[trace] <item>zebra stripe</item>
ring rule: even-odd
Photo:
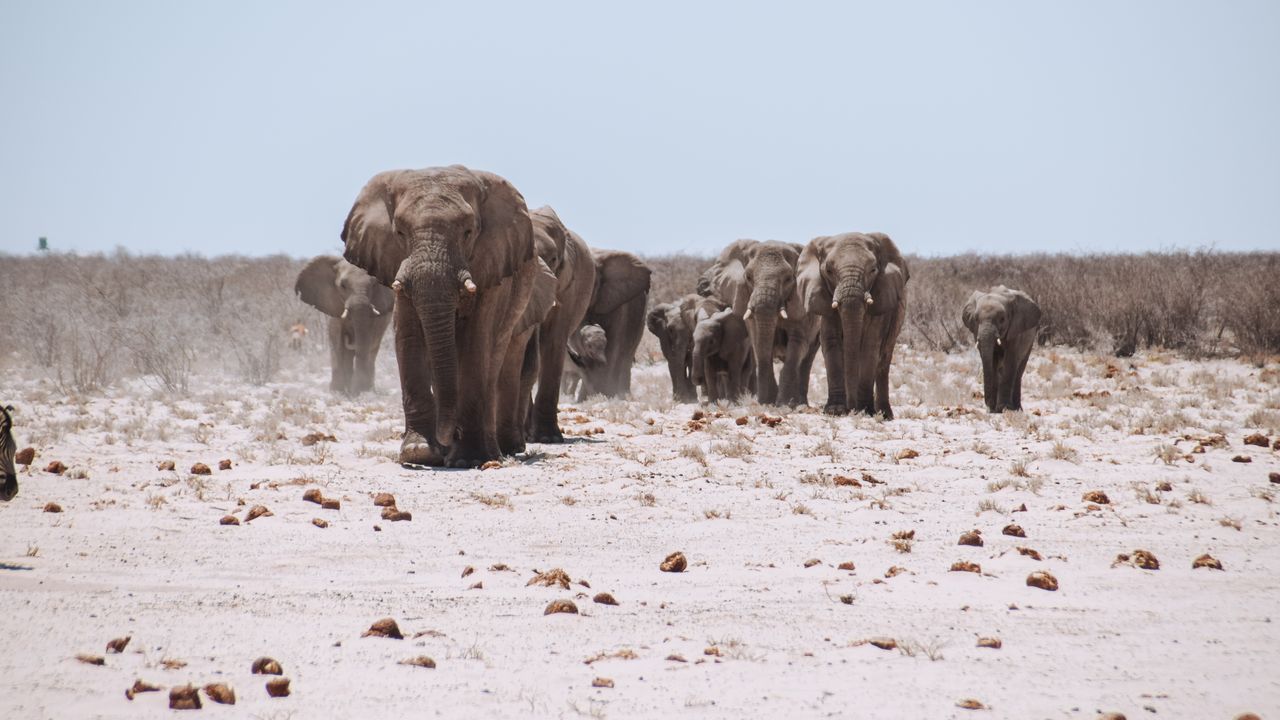
[[[0,500],[7,501],[16,495],[18,490],[16,470],[14,462],[16,446],[12,433],[12,407],[0,407],[0,473],[3,477],[4,482],[0,490]]]

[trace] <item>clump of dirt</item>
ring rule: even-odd
[[[157,692],[161,689],[160,687],[146,682],[140,679],[136,679],[134,684],[124,692],[127,699],[133,700],[136,695],[149,692]]]
[[[232,705],[236,705],[236,696],[234,690],[228,685],[224,683],[212,683],[205,685],[204,690],[205,694],[214,702],[219,704]]]
[[[592,598],[594,603],[605,605],[615,606],[619,604],[611,594],[606,592],[599,592]]]
[[[1280,484],[1280,472],[1270,472],[1268,477],[1270,483],[1276,484]]]
[[[1244,437],[1243,444],[1267,448],[1270,444],[1269,438],[1265,435],[1260,433],[1254,433]]]
[[[396,507],[396,499],[391,493],[381,492],[375,495],[373,503],[375,507]]]
[[[35,449],[32,447],[27,447],[18,451],[14,457],[14,461],[16,464],[28,467],[33,463],[35,456]]]
[[[1084,501],[1100,505],[1105,505],[1110,504],[1109,499],[1105,492],[1098,490],[1092,490],[1083,494],[1082,498]]]
[[[963,709],[978,710],[986,709],[986,706],[979,700],[972,698],[967,698],[957,701],[956,706]]]
[[[757,417],[760,423],[771,428],[777,427],[783,420],[783,418],[779,416],[772,416],[762,413]]]
[[[913,540],[915,535],[915,529],[909,530],[897,531],[892,534],[891,539],[894,540]]]
[[[61,475],[66,472],[67,466],[60,461],[55,460],[47,464],[45,468],[46,473]]]
[[[341,506],[340,500],[335,498],[326,498],[322,500],[321,505],[322,509],[331,510],[340,510]]]
[[[1162,481],[1156,485],[1156,490],[1162,492],[1170,492],[1173,488],[1171,483],[1167,481]]]
[[[955,572],[964,572],[981,573],[981,568],[979,564],[967,561],[957,561],[950,566],[950,571]]]
[[[48,513],[62,513],[63,509],[58,503],[54,502],[48,502],[43,508],[43,512]]]
[[[316,488],[311,488],[304,492],[303,501],[319,504],[323,503],[324,499],[320,489]]]
[[[1193,560],[1192,569],[1203,568],[1207,568],[1221,571],[1224,569],[1221,562],[1217,559],[1208,554],[1204,554]]]
[[[1153,554],[1148,551],[1139,549],[1134,551],[1132,558],[1134,565],[1142,569],[1153,570],[1157,570],[1161,567],[1158,560]]]
[[[558,614],[562,613],[569,614],[578,614],[578,608],[571,600],[565,599],[555,600],[548,604],[544,610],[544,615]]]
[[[275,515],[268,508],[262,505],[254,505],[248,512],[245,519],[245,522],[249,522],[260,517],[267,517]]]
[[[75,659],[82,663],[92,665],[105,666],[105,659],[101,656],[83,653],[75,655]]]
[[[664,572],[670,572],[675,573],[684,572],[687,568],[687,560],[682,552],[673,552],[667,556],[660,565],[660,570]]]
[[[865,640],[864,642],[882,650],[892,650],[897,648],[898,644],[895,639],[887,637],[873,637]]]
[[[362,637],[381,637],[395,639],[404,639],[396,621],[392,618],[387,617],[374,622],[362,635]]]
[[[977,641],[977,647],[983,648],[996,649],[1002,648],[1002,640],[997,637],[979,637]]]
[[[744,415],[736,418],[734,423],[738,426],[744,426],[748,424],[749,420],[748,416]]]
[[[116,638],[108,642],[106,646],[106,652],[109,654],[118,654],[123,652],[131,640],[131,636],[124,636],[126,637]]]
[[[1016,524],[1010,524],[1005,526],[1002,530],[1003,535],[1022,538],[1027,537],[1022,527]]]
[[[415,657],[399,661],[398,664],[423,668],[432,669],[436,669],[436,662],[430,656],[420,655]]]
[[[322,529],[328,528],[329,524],[326,520],[319,518],[313,518],[312,523],[315,527]]]
[[[852,561],[845,561],[838,565],[837,569],[844,571],[852,571],[856,570],[855,565]]]
[[[220,519],[219,524],[224,526],[229,525],[237,526],[240,525],[240,520],[233,515],[228,514],[224,516]]]
[[[899,566],[892,566],[883,574],[886,579],[895,577],[895,576],[908,571],[904,568]]]
[[[466,566],[461,573],[460,577],[465,578],[474,573],[476,569],[472,566]]]
[[[166,460],[160,462],[157,466],[157,470],[162,471],[172,471],[176,470],[176,463],[172,460]]]
[[[816,558],[812,558],[805,561],[803,565],[806,569],[822,564],[821,560]]]
[[[687,663],[687,660],[682,655],[676,654],[671,654],[666,657],[665,660],[673,662]]]
[[[572,581],[566,572],[559,568],[554,568],[544,572],[537,572],[526,584],[526,586],[538,585],[546,587],[558,586],[565,590],[569,589]]]
[[[912,448],[904,448],[897,453],[895,457],[899,460],[913,459],[919,457],[919,452]]]
[[[280,663],[272,658],[263,656],[254,661],[251,667],[251,674],[282,675],[282,667]]]
[[[384,508],[381,514],[382,519],[392,522],[407,521],[412,521],[412,515],[410,512],[398,510],[397,508],[392,507],[390,508]]]
[[[485,471],[491,470],[500,469],[502,466],[500,462],[495,460],[487,461],[480,466],[480,470]]]
[[[270,680],[266,683],[266,690],[269,696],[275,698],[282,697],[286,697],[291,694],[290,685],[290,679],[281,677]]]
[[[1252,457],[1245,455],[1236,455],[1232,457],[1232,462],[1241,463],[1252,463]]]
[[[223,459],[219,461],[219,470],[224,471],[232,469],[232,461],[229,459]]]
[[[965,546],[983,547],[984,543],[980,535],[980,531],[976,529],[972,531],[964,533],[959,537],[958,545]]]
[[[1026,585],[1048,591],[1057,591],[1059,587],[1057,579],[1050,573],[1046,571],[1035,571],[1028,575],[1026,581]]]
[[[862,487],[862,483],[856,478],[840,475],[838,475],[833,478],[834,485],[841,486]]]
[[[612,679],[603,677],[596,677],[592,682],[592,687],[599,688],[614,688],[615,684]]]
[[[1032,548],[1026,547],[1017,547],[1016,549],[1019,554],[1029,557],[1034,560],[1039,561],[1043,559],[1040,553]]]
[[[321,442],[336,442],[337,438],[332,434],[328,434],[320,432],[313,432],[304,436],[301,440],[301,445],[309,447]]]
[[[175,687],[170,690],[169,703],[169,708],[179,710],[197,710],[202,708],[202,704],[199,697],[198,690],[192,685]]]
[[[189,472],[193,475],[211,475],[212,472],[208,465],[198,462],[192,465]]]

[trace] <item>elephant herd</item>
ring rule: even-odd
[[[909,267],[893,241],[882,233],[850,233],[816,238],[806,245],[740,239],[724,249],[690,295],[647,309],[651,269],[631,253],[591,248],[547,206],[529,211],[520,192],[499,175],[457,166],[376,174],[358,194],[342,229],[343,258],[320,256],[305,265],[294,286],[301,299],[328,315],[333,390],[353,394],[372,389],[374,365],[383,334],[393,322],[406,425],[398,460],[405,465],[472,467],[524,450],[526,442],[563,442],[556,411],[563,384],[580,399],[591,393],[627,397],[634,355],[646,328],[659,339],[677,401],[732,400],[750,392],[760,403],[807,404],[810,370],[820,347],[827,367],[827,413],[858,412],[892,418],[888,382],[895,344],[905,316]],[[1000,286],[972,295],[961,314],[981,350],[986,403],[991,412],[1020,408],[1021,379],[1039,322],[1039,309],[1026,294]]]

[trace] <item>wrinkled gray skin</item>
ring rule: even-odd
[[[518,417],[521,406],[519,399],[527,337],[522,342],[520,328],[534,322],[526,313],[540,270],[525,200],[513,186],[498,175],[456,166],[378,173],[361,190],[343,227],[344,257],[396,291],[395,316],[396,346],[406,424],[399,462],[414,465],[476,466],[522,447],[526,417]]]
[[[709,401],[714,403],[724,398],[734,403],[747,390],[754,364],[750,333],[746,323],[729,308],[725,308],[708,316],[705,312],[699,312],[699,321],[695,327],[692,342],[693,383],[704,387]]]
[[[0,475],[3,479],[3,485],[0,485],[0,501],[8,501],[17,495],[18,491],[17,475],[14,460],[17,450],[15,441],[12,434],[12,406],[0,407]]]
[[[595,392],[588,379],[588,375],[597,374],[607,363],[608,340],[605,331],[599,325],[589,324],[583,326],[570,336],[567,346],[567,356],[570,361],[565,367],[566,386],[564,391],[580,402]]]
[[[962,321],[974,336],[982,361],[984,399],[989,412],[1000,413],[1006,410],[1021,410],[1021,384],[1028,358],[1037,337],[1041,314],[1039,306],[1025,293],[1001,285],[992,287],[989,292],[974,291],[962,309]]]
[[[759,402],[769,404],[806,405],[811,366],[818,349],[818,318],[807,311],[798,294],[796,281],[797,265],[803,246],[775,241],[738,240],[726,247],[712,266],[703,274],[698,283],[699,295],[712,295],[732,307],[734,313],[746,321],[750,331],[756,366],[756,391]],[[775,380],[773,359],[780,352],[784,358],[781,373]]]
[[[596,287],[583,323],[600,325],[608,337],[606,365],[598,368],[583,369],[587,379],[594,391],[609,397],[626,397],[630,394],[631,372],[635,353],[645,330],[645,311],[650,283],[651,270],[636,255],[622,251],[592,249],[596,267]]]
[[[815,238],[806,247],[800,259],[798,280],[806,308],[822,318],[821,339],[828,377],[828,399],[824,410],[830,414],[843,414],[850,411],[872,415],[879,413],[887,420],[893,418],[889,395],[889,375],[895,344],[905,316],[906,286],[909,276],[907,266],[896,246],[889,237],[881,233],[847,233],[839,235]]]
[[[376,360],[383,336],[392,319],[394,296],[392,292],[363,270],[338,257],[322,255],[311,260],[298,275],[295,284],[295,291],[303,301],[329,316],[328,326],[332,370],[330,390],[355,395],[373,389]]]
[[[672,302],[655,305],[646,315],[646,325],[649,331],[658,338],[662,352],[667,363],[672,385],[673,397],[677,402],[692,402],[697,400],[696,382],[692,379],[694,374],[693,359],[693,335],[700,311],[706,317],[725,308],[724,304],[713,298],[706,298],[690,294]]]
[[[526,370],[521,397],[527,404],[535,373],[529,372],[531,363],[536,364],[537,394],[528,413],[528,440],[542,443],[559,443],[565,441],[558,423],[558,403],[569,338],[580,327],[595,290],[596,265],[590,249],[582,238],[567,228],[552,208],[544,206],[531,213],[536,252],[555,276],[554,303],[538,326],[531,355],[526,361]]]

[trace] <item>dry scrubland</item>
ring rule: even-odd
[[[328,394],[328,365],[320,316],[291,298],[298,260],[5,258],[0,263],[0,400],[15,403],[17,443],[37,450],[16,500],[0,507],[0,629],[11,651],[0,656],[0,717],[167,717],[170,687],[224,683],[236,691],[238,714],[260,718],[455,715],[475,717],[790,716],[1093,718],[1102,710],[1134,717],[1220,718],[1280,712],[1279,554],[1280,368],[1276,361],[1277,256],[1165,255],[1121,260],[1127,275],[1102,258],[950,258],[913,261],[911,318],[893,374],[895,422],[748,405],[716,408],[672,404],[665,367],[640,364],[632,402],[598,400],[561,406],[570,444],[538,447],[492,471],[410,472],[393,463],[402,420],[391,352],[380,358],[379,391],[353,400]],[[1001,280],[1027,289],[1045,307],[1048,334],[1058,345],[1033,352],[1024,383],[1027,412],[988,417],[978,399],[977,361],[953,317],[971,288]],[[690,287],[701,263],[655,259],[655,302]],[[292,694],[272,699],[251,665],[265,655],[280,663]],[[302,317],[313,330],[300,352],[287,349],[285,328]],[[381,618],[394,618],[403,639],[363,635]],[[662,572],[658,566],[675,550],[688,559],[683,573]],[[1054,592],[1026,584],[1040,570],[1057,580]],[[556,601],[570,601],[579,612],[543,614]],[[826,396],[819,362],[810,399]],[[137,680],[163,690],[124,696]],[[202,692],[205,713],[230,714]],[[374,504],[378,492],[394,495],[394,510]],[[405,662],[428,656],[435,669]]]

